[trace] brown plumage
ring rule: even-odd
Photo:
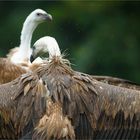
[[[75,133],[77,139],[83,139],[102,138],[106,138],[106,136],[99,137],[101,133],[107,133],[111,132],[114,134],[110,135],[107,135],[108,138],[117,138],[119,131],[127,131],[126,136],[119,136],[119,138],[131,138],[131,136],[134,138],[138,137],[139,133],[140,126],[139,121],[140,123],[140,91],[133,90],[115,86],[107,84],[94,80],[91,76],[73,71],[69,66],[64,63],[62,59],[54,58],[49,64],[45,65],[38,69],[38,74],[45,82],[48,88],[50,95],[49,95],[54,103],[59,102],[62,104],[62,108],[64,116],[67,116],[69,120],[71,120]],[[116,133],[112,132],[112,129],[115,129]],[[133,137],[132,130],[135,133]],[[122,120],[119,122],[120,118]],[[51,127],[47,128],[51,129]],[[46,131],[52,131],[48,130]],[[130,137],[127,136],[130,135]]]
[[[12,61],[11,63],[9,59],[5,58],[0,58],[0,84],[2,84],[10,82],[15,79],[19,77],[21,75],[29,71],[33,71],[39,67],[40,65],[40,63],[33,62],[32,64],[25,63],[19,64],[13,64]]]
[[[21,75],[21,74],[26,73],[26,69],[22,68],[20,65],[16,65],[12,63],[6,58],[0,58],[0,84],[8,83],[9,82],[15,79]]]
[[[108,84],[95,80],[92,76],[72,70],[67,60],[63,59],[62,56],[55,52],[59,48],[53,44],[56,48],[50,52],[51,56],[48,61],[44,62],[39,68],[35,70],[31,73],[24,74],[15,80],[9,83],[0,86],[0,94],[1,98],[0,103],[0,117],[2,124],[0,128],[0,138],[13,138],[21,136],[34,129],[32,138],[33,140],[66,139],[76,139],[81,140],[85,139],[89,140],[98,139],[138,139],[140,136],[140,91],[121,87]]]
[[[95,79],[99,81],[113,85],[127,88],[132,89],[140,90],[140,84],[133,82],[129,80],[119,78],[110,76],[103,76],[93,75],[93,77],[92,75],[93,79]]]
[[[39,120],[41,118],[45,111],[46,102],[45,98],[46,94],[46,90],[42,82],[35,73],[26,73],[21,76],[13,81],[2,85],[0,85],[0,123],[1,121],[0,130],[0,139],[16,139],[26,134],[29,130],[31,131],[30,127],[28,126],[33,125],[35,125]]]
[[[112,85],[107,83],[100,82],[94,79],[93,76],[78,72],[72,70],[70,66],[65,62],[69,62],[63,59],[61,55],[57,52],[58,46],[56,45],[49,46],[47,43],[47,37],[41,38],[39,42],[35,43],[35,48],[45,45],[47,49],[51,55],[49,59],[49,63],[43,65],[37,69],[37,74],[44,82],[49,92],[49,97],[53,102],[52,106],[58,102],[61,106],[64,118],[66,116],[71,124],[72,125],[71,129],[74,130],[75,135],[75,139],[92,139],[138,139],[140,136],[140,91]],[[49,138],[54,136],[53,133],[50,133],[53,135],[43,135],[48,132],[52,132],[53,132],[54,128],[46,126],[51,122],[42,121],[41,124],[45,127],[40,127],[40,122],[38,125],[35,134],[40,134],[36,136],[42,136],[41,140],[49,139]],[[58,129],[61,127],[56,127],[58,134],[55,133],[55,136],[59,135],[60,130]],[[51,123],[57,123],[57,116],[55,121]],[[55,47],[55,49],[49,48],[50,47]],[[57,113],[54,109],[54,114]],[[42,132],[42,135],[39,133]],[[57,139],[57,137],[54,138]]]
[[[65,138],[70,139],[74,139],[75,137],[74,129],[72,125],[71,124],[71,119],[70,121],[66,115],[65,117],[62,111],[62,107],[61,103],[57,102],[54,103],[48,96],[47,100],[47,104],[46,113],[40,120],[39,123],[35,129],[35,131],[33,137],[34,140],[43,139],[41,140],[47,139],[45,140],[54,139],[60,139]]]

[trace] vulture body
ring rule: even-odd
[[[25,138],[24,136],[29,133],[33,140],[60,139],[76,139],[80,140],[85,139],[89,140],[100,139],[139,139],[140,135],[140,91],[111,85],[95,80],[92,76],[72,70],[68,60],[62,58],[58,45],[54,38],[48,37],[44,37],[35,43],[35,47],[33,54],[38,52],[38,47],[46,47],[50,55],[49,59],[32,72],[25,73],[18,78],[11,82],[6,84],[0,85],[0,94],[1,98],[0,103],[0,121],[2,122],[0,128],[0,139],[10,139]]]
[[[119,78],[110,76],[103,76],[95,75],[91,75],[93,79],[94,79],[101,82],[109,84],[116,86],[127,88],[131,89],[140,90],[140,84],[133,82],[129,80]],[[51,47],[50,49],[53,49],[48,52],[48,47],[45,47],[45,45],[37,45],[40,47],[36,47],[36,52],[35,50],[31,57],[33,61],[36,57],[43,55],[47,53],[51,53],[49,55],[51,58],[52,52],[55,53],[59,53],[54,55],[58,55],[57,56],[61,54],[59,48],[57,51],[53,48],[55,47]],[[55,46],[56,44],[55,40],[51,39],[51,41],[49,40],[48,39],[46,44],[49,46]],[[42,44],[44,43],[41,42],[36,42]]]
[[[85,139],[89,140],[102,139],[140,139],[140,91],[112,85],[101,82],[94,79],[93,76],[78,72],[72,70],[67,60],[63,59],[60,53],[59,47],[57,43],[54,38],[49,37],[45,37],[38,40],[35,44],[35,48],[33,53],[37,54],[40,46],[41,48],[46,47],[50,55],[49,60],[41,66],[36,70],[37,75],[42,79],[45,84],[46,89],[48,90],[46,114],[42,117],[36,127],[33,135],[33,139],[37,140],[38,139],[44,140],[49,139],[64,139],[62,138],[71,139],[76,139],[80,140]]]
[[[7,58],[0,58],[0,84],[6,83],[11,81],[18,77],[20,75],[24,73],[28,70],[30,69],[31,61],[30,63],[30,58],[32,51],[30,47],[31,43],[32,35],[37,26],[41,23],[49,19],[50,20],[52,19],[51,15],[50,15],[44,11],[40,9],[36,9],[30,14],[29,15],[26,19],[23,25],[22,32],[21,30],[20,44],[19,48],[15,48],[11,50],[9,54],[8,53]]]

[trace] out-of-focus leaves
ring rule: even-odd
[[[95,1],[97,2],[89,1],[25,1],[17,1],[5,2],[0,1],[0,19],[0,32],[1,36],[0,41],[1,46],[0,49],[0,56],[5,56],[9,49],[19,45],[21,28],[24,21],[27,15],[36,8],[40,8],[45,10],[53,15],[53,21],[50,23],[44,23],[38,26],[33,35],[32,44],[38,39],[43,36],[49,35],[55,37],[59,44],[62,51],[66,51],[67,54],[70,54],[66,57],[74,64],[73,69],[92,74],[104,75],[108,75],[120,77],[132,80],[140,83],[140,73],[139,75],[140,67],[140,27],[139,29],[140,21],[140,2],[136,1],[135,2],[125,1]]]

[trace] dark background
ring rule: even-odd
[[[140,1],[0,1],[0,56],[5,56],[9,49],[19,45],[21,28],[24,21],[28,14],[37,8],[41,8],[49,13],[53,16],[53,22],[49,23],[44,23],[38,26],[33,35],[32,44],[39,38],[47,35],[55,37],[59,44],[61,50],[67,54],[67,58],[75,65],[71,66],[76,70],[96,75],[108,75],[128,79],[140,83]]]

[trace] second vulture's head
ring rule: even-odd
[[[33,53],[32,51],[31,61],[32,61],[39,56],[43,56],[42,55],[47,53],[49,54],[49,58],[50,60],[53,56],[57,56],[61,57],[61,53],[57,42],[55,39],[55,38],[48,36],[44,36],[46,37],[43,37],[36,41],[33,47]]]

